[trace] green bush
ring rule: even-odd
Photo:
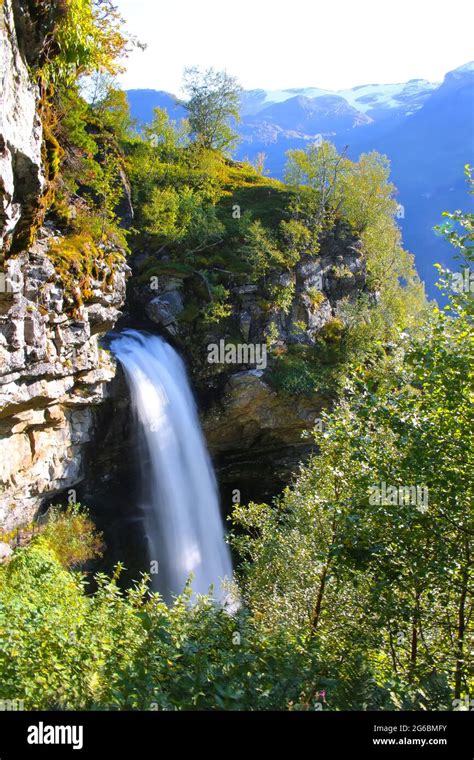
[[[48,514],[48,522],[42,533],[42,541],[55,555],[64,568],[74,568],[81,567],[87,562],[101,556],[102,538],[96,531],[93,523],[86,512],[78,504],[70,506],[65,512],[58,507],[51,508]]]
[[[55,519],[28,547],[16,551],[8,565],[0,567],[0,699],[24,700],[25,709],[131,709],[152,710],[211,709],[285,709],[313,684],[317,674],[317,660],[296,636],[290,636],[283,630],[265,634],[245,609],[231,615],[205,596],[192,606],[189,588],[168,608],[157,595],[148,593],[146,579],[126,593],[118,587],[119,567],[114,577],[96,576],[97,590],[92,596],[86,593],[84,576],[63,566],[77,563],[78,535],[84,536],[90,552],[95,552],[98,541],[91,536],[87,519],[76,511]]]

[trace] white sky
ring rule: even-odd
[[[128,72],[120,78],[125,88],[152,88],[178,93],[184,66],[195,65],[225,69],[237,78],[244,88],[280,89],[315,86],[333,90],[343,89],[363,84],[401,82],[417,77],[440,82],[446,72],[474,59],[472,32],[474,24],[474,2],[469,0],[319,0],[116,0],[130,32],[148,45],[146,52],[134,51],[127,62]]]

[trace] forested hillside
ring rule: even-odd
[[[422,80],[412,80],[404,84],[364,85],[334,93],[317,87],[277,91],[254,90],[241,92],[241,121],[237,126],[240,138],[235,156],[253,161],[264,159],[265,170],[272,177],[283,179],[288,151],[305,148],[324,139],[332,141],[340,151],[346,148],[349,157],[356,161],[361,154],[376,150],[389,158],[392,178],[398,190],[396,197],[400,205],[398,219],[405,245],[415,256],[417,268],[430,297],[445,302],[436,287],[435,263],[453,266],[452,249],[434,230],[440,215],[447,207],[473,209],[462,176],[462,166],[473,157],[474,112],[472,106],[474,87],[474,66],[472,62],[447,73],[443,82],[433,83]],[[139,124],[149,121],[154,107],[164,108],[177,122],[185,117],[185,109],[168,93],[157,90],[132,90],[127,92],[132,114]]]

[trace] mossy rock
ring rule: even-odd
[[[342,320],[337,318],[333,318],[326,323],[322,328],[320,332],[320,337],[327,342],[332,343],[336,343],[340,342],[342,338],[345,331],[345,326]]]
[[[98,283],[103,291],[110,290],[113,285],[114,277],[114,271],[118,263],[123,262],[123,255],[116,251],[109,251],[98,246],[91,236],[87,233],[76,233],[58,240],[52,240],[49,246],[48,255],[64,288],[65,296],[73,310],[89,301],[93,298],[92,284]]]

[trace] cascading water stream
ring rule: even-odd
[[[193,594],[207,594],[213,584],[215,599],[228,602],[228,593],[221,584],[232,579],[232,566],[229,551],[224,539],[224,530],[220,512],[216,481],[201,429],[195,404],[183,362],[174,349],[159,337],[128,329],[114,338],[111,347],[124,370],[143,443],[142,471],[144,519],[151,562],[157,562],[158,574],[152,576],[155,587],[168,601],[181,592],[191,574]]]

